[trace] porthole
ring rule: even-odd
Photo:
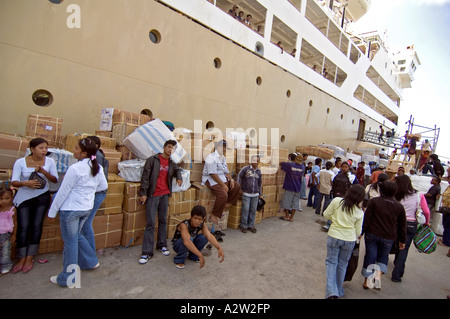
[[[289,90],[286,91],[286,96],[289,98],[291,95],[291,91]]]
[[[262,79],[259,75],[256,80],[256,82],[258,86],[262,84]]]
[[[251,129],[249,133],[249,137],[252,138],[254,138],[256,135],[256,130],[255,129]]]
[[[309,102],[309,106],[312,107],[313,103],[313,101],[311,99]]]
[[[329,114],[330,110],[330,108],[327,108],[327,114]]]
[[[35,91],[32,96],[32,99],[34,103],[38,106],[43,107],[47,107],[51,105],[53,101],[53,97],[51,93],[50,92],[46,90],[41,89],[36,91]]]
[[[149,32],[149,37],[151,41],[151,42],[156,44],[160,43],[161,39],[161,34],[156,30],[154,29]]]
[[[286,135],[282,135],[280,139],[280,140],[282,143],[285,142],[286,137],[284,136]]]
[[[356,123],[355,122],[354,118],[353,120],[352,118],[352,124]]]
[[[52,3],[55,4],[59,4],[63,2],[63,0],[48,0]]]
[[[340,117],[341,119],[342,120],[343,120],[344,116],[342,113]]]
[[[264,47],[262,43],[260,42],[256,42],[255,48],[255,52],[260,55],[263,56],[264,54]]]
[[[153,114],[151,110],[147,109],[144,109],[139,113],[144,114],[148,116],[152,119],[153,119]]]
[[[214,62],[214,66],[216,69],[220,69],[221,67],[222,62],[221,62],[220,58],[215,58],[213,62]]]
[[[214,123],[212,121],[208,121],[206,124],[206,129],[210,129],[214,128]]]

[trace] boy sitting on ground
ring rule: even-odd
[[[210,232],[204,221],[206,216],[206,209],[200,205],[196,205],[191,212],[191,218],[183,221],[177,225],[175,233],[172,242],[174,251],[178,253],[174,258],[174,263],[178,269],[183,269],[185,266],[184,262],[186,257],[195,262],[199,262],[201,269],[205,263],[204,257],[201,251],[209,241],[218,251],[218,258],[222,258],[218,262],[223,262],[224,258],[224,254],[222,249],[215,237]]]

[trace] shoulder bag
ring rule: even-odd
[[[37,188],[39,189],[43,189],[45,187],[47,180],[42,177],[35,171],[33,171],[30,176],[29,179],[30,180],[36,180],[40,183],[40,187]]]

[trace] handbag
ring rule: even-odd
[[[417,232],[413,240],[415,246],[420,253],[430,254],[436,250],[437,244],[436,235],[428,225],[419,225],[417,229]]]
[[[43,189],[45,187],[47,180],[42,177],[35,171],[33,171],[30,176],[29,179],[30,180],[36,180],[40,183],[40,187],[37,188],[39,189]]]
[[[426,223],[426,219],[423,213],[420,202],[421,202],[421,195],[419,192],[418,197],[418,202],[416,214],[416,219],[419,224],[422,225]]]

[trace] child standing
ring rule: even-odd
[[[14,195],[13,190],[4,183],[0,185],[0,270],[2,275],[8,273],[12,267],[12,263],[10,258],[11,252],[11,242],[15,242],[16,231],[14,213],[15,215],[15,208],[13,204],[13,199]]]

